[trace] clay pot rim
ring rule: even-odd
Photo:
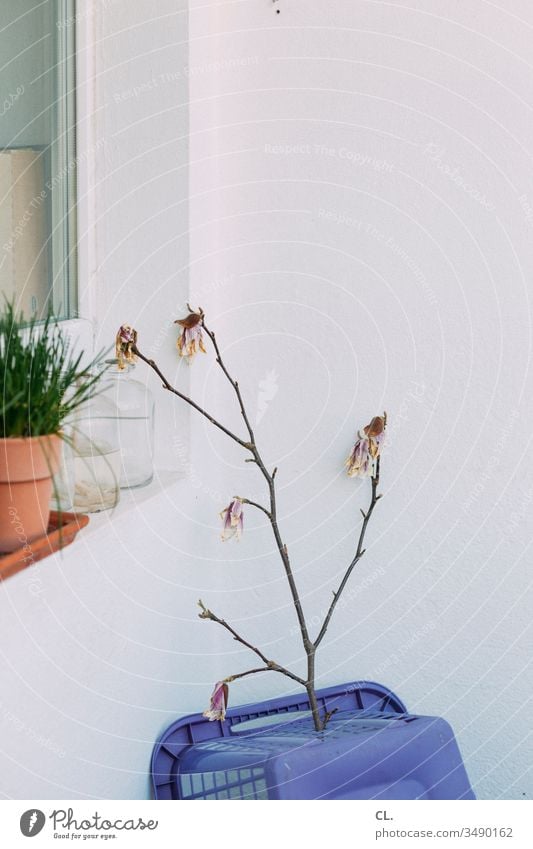
[[[10,443],[21,442],[25,442],[43,440],[53,440],[54,438],[63,439],[62,432],[54,432],[56,433],[45,434],[33,436],[17,437],[14,436],[0,437],[0,443],[9,441]]]
[[[0,437],[0,483],[9,485],[40,480],[53,477],[59,466],[63,440],[59,433],[29,437]]]

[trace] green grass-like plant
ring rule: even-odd
[[[33,437],[60,433],[63,423],[92,395],[101,375],[102,354],[95,357],[89,364],[82,367],[83,351],[74,356],[58,321],[50,314],[43,322],[33,318],[26,320],[21,312],[17,312],[12,302],[6,302],[0,316],[0,377],[2,388],[2,414],[0,424],[0,438]]]

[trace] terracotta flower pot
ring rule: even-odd
[[[47,530],[50,512],[50,503],[52,492],[52,478],[59,468],[62,445],[61,437],[56,435],[28,438],[8,438],[0,439],[0,552],[11,552],[44,535]]]

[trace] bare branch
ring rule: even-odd
[[[379,483],[379,458],[378,458],[376,471],[376,475],[372,479],[372,492],[370,504],[367,512],[362,514],[364,517],[355,554],[345,573],[337,591],[333,593],[333,598],[318,635],[314,643],[315,650],[319,646],[326,632],[336,606],[356,565],[365,553],[363,546],[366,530],[377,501],[381,498],[381,495],[377,495],[377,487]]]
[[[273,661],[270,661],[268,666],[253,669],[240,673],[225,678],[223,683],[231,683],[236,680],[250,675],[268,671],[281,672],[282,674],[286,674],[286,670]]]
[[[323,729],[321,730],[325,729],[329,721],[334,714],[338,712],[338,708],[335,708],[329,711],[325,711],[323,721]]]
[[[270,474],[257,447],[251,422],[246,410],[238,382],[231,375],[225,364],[214,332],[207,327],[203,310],[199,309],[196,313],[205,332],[213,345],[217,363],[234,391],[249,439],[245,441],[223,425],[201,407],[170,384],[154,361],[144,356],[134,344],[132,351],[159,376],[165,389],[173,393],[195,409],[215,426],[252,455],[244,460],[256,464],[268,486],[270,504],[269,508],[249,499],[242,499],[244,504],[248,504],[262,511],[269,519],[289,586],[307,659],[307,679],[303,679],[266,657],[262,651],[243,638],[225,620],[221,619],[199,602],[202,611],[200,617],[216,622],[226,629],[234,639],[253,652],[261,659],[265,666],[241,673],[226,680],[232,680],[265,671],[277,671],[304,686],[307,692],[316,731],[325,727],[333,712],[326,712],[321,718],[315,691],[315,653],[325,634],[337,604],[356,565],[365,552],[363,545],[367,526],[376,504],[382,496],[377,494],[379,479],[379,457],[376,465],[375,476],[372,480],[372,497],[368,511],[361,510],[363,521],[356,552],[344,575],[337,591],[333,593],[333,598],[315,643],[311,641],[304,613],[286,545],[282,539],[278,524],[275,481],[277,466]],[[194,312],[188,304],[190,312]]]
[[[159,377],[162,381],[164,388],[177,396],[199,412],[215,426],[240,445],[245,448],[250,449],[250,445],[232,432],[218,421],[191,399],[172,386],[163,374],[153,359],[146,358],[135,344],[132,347],[132,352],[148,365]]]
[[[202,317],[202,326],[212,343],[216,354],[216,360],[233,389],[237,397],[242,417],[244,421],[250,437],[250,441],[253,445],[255,441],[254,433],[245,408],[238,382],[232,378],[223,361],[214,332],[207,327]]]
[[[268,659],[259,648],[254,646],[246,640],[231,626],[224,620],[219,617],[206,607],[200,599],[198,604],[202,611],[199,615],[200,618],[210,620],[220,625],[230,632],[235,640],[249,649],[257,655],[265,664],[268,669],[279,672],[305,686],[305,681],[284,667]]]
[[[278,549],[283,563],[290,589],[306,653],[312,647],[302,606],[286,547],[283,543],[277,522],[277,515],[276,496],[274,479],[277,469],[270,475],[255,442],[255,437],[244,404],[238,383],[230,374],[224,362],[214,333],[206,326],[204,317],[202,319],[202,326],[212,343],[216,354],[216,361],[233,388],[238,400],[241,413],[250,437],[250,444],[246,446],[252,453],[254,459],[269,487],[270,499],[270,506],[269,517]]]
[[[291,674],[288,675],[305,684],[309,699],[316,731],[323,727],[323,722],[320,716],[315,690],[315,647],[310,639],[306,620],[288,554],[287,548],[282,539],[278,525],[275,483],[277,468],[270,474],[256,445],[254,432],[245,408],[238,382],[232,378],[223,360],[215,335],[205,324],[205,318],[202,312],[202,326],[212,342],[216,356],[216,360],[233,389],[237,398],[242,416],[250,438],[250,443],[245,446],[251,453],[268,486],[270,498],[269,518],[278,550],[283,564],[298,622],[304,648],[307,658],[307,680],[304,682]]]
[[[274,671],[272,667],[265,666],[263,667],[252,669],[245,672],[239,673],[228,677],[223,680],[223,682],[228,684],[238,679],[246,677],[250,675],[270,671]]]
[[[267,516],[270,520],[271,516],[270,511],[266,508],[258,503],[248,499],[244,498],[241,499],[241,500],[243,504],[247,504],[252,506],[260,510],[267,515]]]

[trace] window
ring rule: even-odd
[[[0,290],[28,315],[42,315],[50,307],[62,318],[73,317],[77,309],[75,98],[75,0],[1,0],[0,33]]]

